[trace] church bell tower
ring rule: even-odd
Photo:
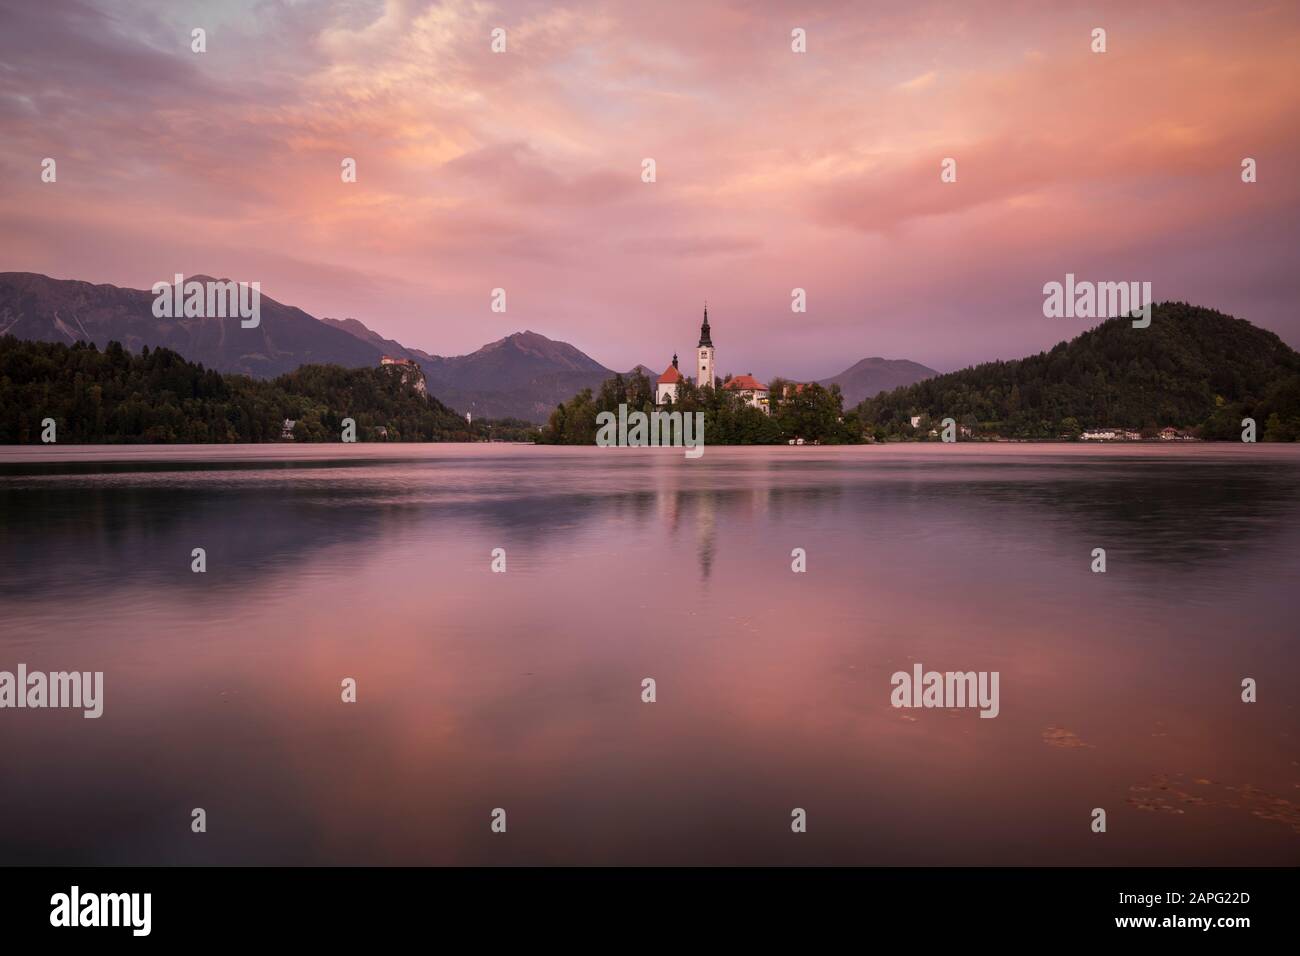
[[[698,362],[698,374],[697,387],[713,386],[715,373],[715,352],[711,337],[706,303],[704,310],[704,315],[697,352]]]

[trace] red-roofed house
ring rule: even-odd
[[[678,395],[678,386],[683,378],[678,368],[678,356],[674,354],[672,362],[658,380],[656,390],[656,405],[662,405],[676,402]]]
[[[755,379],[751,374],[742,374],[733,377],[723,385],[724,389],[738,393],[746,403],[765,412],[769,412],[769,387]]]

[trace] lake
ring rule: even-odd
[[[0,862],[26,864],[1300,864],[1300,645],[1300,447],[1265,445],[958,445],[709,449],[696,461],[675,450],[447,444],[0,449],[0,670],[103,671],[103,717],[86,720],[78,710],[0,709]],[[969,708],[893,708],[891,674],[926,669],[999,673],[1000,712],[990,720]],[[192,809],[206,811],[207,833],[191,832]],[[1257,702],[1242,702],[1242,679],[1257,681]],[[791,832],[793,809],[806,811],[807,833]],[[1093,808],[1106,810],[1106,833],[1092,832]],[[193,548],[205,549],[206,572],[191,571]],[[506,810],[506,833],[491,831],[494,809]],[[1095,548],[1105,549],[1106,573],[1092,572]],[[355,680],[356,703],[341,700],[344,679]],[[804,549],[806,572],[792,572],[793,549]],[[643,702],[643,679],[654,679],[655,702]]]

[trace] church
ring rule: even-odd
[[[697,387],[713,387],[717,384],[716,375],[715,349],[712,340],[706,303],[696,352],[697,368]],[[752,375],[738,375],[721,384],[722,388],[738,393],[745,403],[770,414],[768,387],[755,379]],[[657,380],[655,404],[662,406],[677,402],[679,385],[685,379],[679,368],[679,357],[674,353],[671,364]]]

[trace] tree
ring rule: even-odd
[[[1054,437],[1073,427],[1115,426],[1150,431],[1157,424],[1197,430],[1210,439],[1239,440],[1241,418],[1250,416],[1263,423],[1275,412],[1280,420],[1276,429],[1262,428],[1263,440],[1285,440],[1292,432],[1291,420],[1300,428],[1300,356],[1272,333],[1217,312],[1180,303],[1162,303],[1154,307],[1151,326],[1135,330],[1127,318],[1111,319],[1069,342],[1021,360],[989,362],[869,398],[857,407],[867,429],[894,438],[918,438],[906,423],[909,416],[950,417],[966,423],[972,415],[986,432],[1021,438]]]

